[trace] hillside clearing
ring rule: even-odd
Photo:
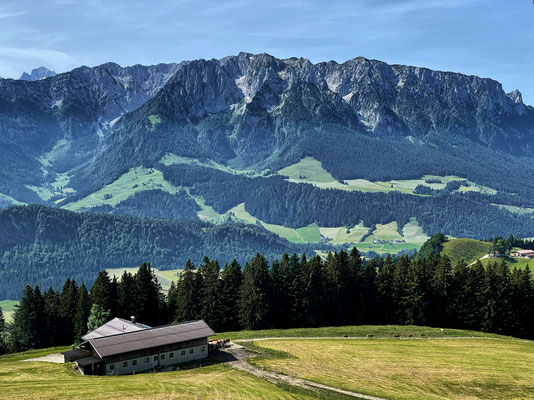
[[[497,193],[496,190],[486,186],[479,185],[462,177],[451,175],[446,176],[426,175],[418,179],[412,179],[381,181],[377,181],[373,182],[362,178],[356,179],[351,179],[341,182],[336,179],[323,167],[321,162],[311,157],[305,157],[298,162],[282,169],[277,173],[287,177],[290,182],[299,183],[308,183],[324,189],[338,189],[351,191],[372,192],[385,192],[398,191],[407,194],[414,194],[415,189],[419,184],[437,190],[443,190],[448,182],[457,181],[464,181],[468,186],[463,186],[458,190],[461,192],[478,192],[492,195]],[[426,180],[433,180],[437,183],[427,183]]]
[[[485,255],[487,255],[491,247],[490,243],[480,241],[473,239],[450,239],[443,244],[443,248],[442,255],[446,255],[450,258],[452,265],[455,265],[459,260],[464,259],[468,264],[476,261]]]
[[[62,208],[73,211],[79,211],[85,208],[89,208],[106,204],[113,206],[126,199],[130,196],[137,192],[149,190],[158,189],[171,193],[176,193],[179,189],[165,180],[161,172],[153,168],[137,167],[131,169],[116,180],[110,184],[105,186],[96,192],[84,198],[66,205]]]
[[[262,341],[257,347],[287,353],[286,357],[265,357],[250,360],[257,366],[332,386],[387,398],[404,399],[463,399],[534,398],[534,382],[531,378],[534,373],[534,342],[491,339],[483,339],[419,340],[345,340],[341,339],[275,340]]]

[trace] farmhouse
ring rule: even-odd
[[[202,320],[172,325],[135,330],[123,333],[114,333],[110,335],[89,338],[76,349],[62,353],[66,362],[75,361],[81,373],[88,375],[123,375],[161,369],[189,361],[202,359],[208,356],[208,336],[214,336],[214,331]]]
[[[512,257],[528,258],[530,258],[528,259],[534,258],[534,251],[532,250],[519,250],[511,252]]]

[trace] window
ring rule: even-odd
[[[154,361],[158,361],[159,357],[160,356],[156,355],[154,357]]]
[[[124,362],[123,363],[123,367],[127,367],[128,366],[128,362],[126,361]]]
[[[182,356],[185,355],[185,350],[182,350],[181,353]]]
[[[205,346],[202,346],[200,350],[202,352],[206,351],[205,350]]]
[[[161,358],[160,356],[161,360],[163,360],[165,359],[165,354],[161,354]]]
[[[146,357],[145,359],[145,363],[148,363],[149,361],[149,357]]]
[[[110,364],[109,368],[110,370],[114,370],[114,366],[115,368],[114,364]]]
[[[132,360],[132,365],[135,365],[133,366],[137,365],[137,360]]]
[[[188,350],[190,351],[189,352],[190,354],[194,352],[194,349],[192,348]]]
[[[172,351],[169,355],[170,358],[173,358],[174,357],[174,353]]]

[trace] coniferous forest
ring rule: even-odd
[[[412,257],[363,259],[354,248],[350,253],[343,251],[328,254],[327,258],[287,255],[269,264],[265,257],[258,254],[242,266],[235,260],[221,267],[217,261],[205,258],[198,267],[188,260],[177,284],[172,284],[167,294],[163,292],[149,264],[143,263],[134,276],[126,271],[118,281],[101,270],[91,288],[68,278],[61,291],[26,286],[12,323],[7,326],[0,316],[1,351],[5,352],[76,343],[82,335],[114,317],[129,318],[134,315],[139,322],[152,326],[202,318],[217,332],[247,329],[308,327],[360,324],[409,324],[478,330],[534,339],[534,285],[530,268],[509,270],[504,261],[490,262],[486,267],[477,262],[469,266],[462,260],[453,266],[446,256],[435,256],[432,251]]]

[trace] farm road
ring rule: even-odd
[[[357,399],[372,400],[386,400],[386,399],[354,392],[314,382],[299,378],[286,375],[271,371],[264,370],[256,367],[247,362],[247,359],[256,355],[256,354],[248,351],[242,346],[232,343],[232,345],[228,348],[218,350],[213,356],[219,360],[225,362],[232,367],[239,370],[276,384],[282,383],[301,388],[313,391],[319,390],[334,392],[352,397]]]

